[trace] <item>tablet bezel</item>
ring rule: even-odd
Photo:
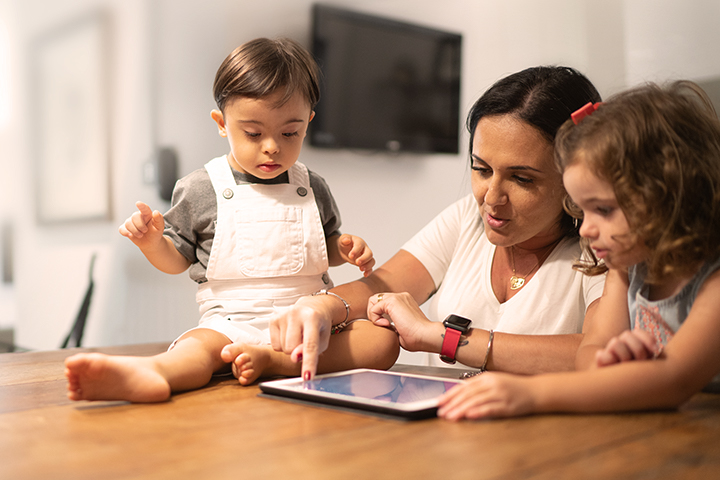
[[[352,408],[412,419],[427,418],[436,416],[439,396],[433,398],[405,403],[395,403],[316,390],[308,390],[300,388],[306,382],[296,377],[262,382],[258,385],[263,393],[271,395],[285,397],[323,404]],[[369,369],[355,369],[351,370],[315,376],[316,379],[344,376],[369,372],[375,374],[411,378],[416,378],[447,383],[462,384],[463,380],[442,377]]]

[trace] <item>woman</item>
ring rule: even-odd
[[[367,318],[367,310],[382,301],[384,315],[392,321],[404,348],[412,351],[443,352],[445,359],[478,368],[527,374],[574,369],[574,356],[582,336],[583,318],[589,318],[602,291],[603,277],[586,277],[571,268],[581,253],[577,226],[562,207],[567,196],[553,160],[553,141],[559,126],[584,104],[601,100],[596,88],[581,73],[566,67],[533,67],[499,80],[476,102],[468,116],[473,193],[449,207],[369,277],[333,288],[333,294],[301,298],[292,309],[272,320],[270,328],[273,348],[289,353],[295,361],[302,359],[304,379],[314,376],[318,354],[326,349],[331,328],[349,319]],[[452,313],[473,322],[459,339],[456,332],[464,329],[456,317],[449,320],[447,329],[441,321]],[[417,306],[432,297],[428,312],[435,322],[428,320]]]

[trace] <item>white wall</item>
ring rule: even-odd
[[[143,166],[152,159],[154,145],[175,147],[179,153],[183,176],[227,149],[208,115],[213,106],[211,87],[217,65],[237,45],[256,36],[290,36],[309,44],[310,0],[277,0],[257,3],[232,0],[0,0],[0,13],[10,26],[13,112],[10,124],[0,128],[0,219],[12,219],[16,234],[16,278],[10,302],[8,295],[0,296],[0,325],[14,324],[19,345],[41,349],[56,348],[74,319],[85,289],[90,255],[97,251],[96,292],[84,344],[107,345],[171,339],[197,321],[193,284],[186,275],[170,276],[155,271],[130,242],[118,235],[116,226],[132,212],[135,200],[143,199],[162,211],[167,205],[160,201],[154,187],[143,181]],[[507,74],[537,64],[569,64],[586,73],[605,96],[638,81],[668,77],[707,78],[720,76],[717,47],[720,43],[718,1],[690,0],[681,3],[670,0],[444,0],[336,0],[329,3],[462,33],[464,45],[461,106],[463,113],[492,82]],[[43,228],[34,222],[33,172],[29,146],[33,140],[33,122],[28,113],[27,42],[97,5],[111,13],[113,46],[109,54],[112,66],[112,183],[113,221]],[[306,147],[300,159],[326,178],[342,211],[345,231],[358,233],[368,240],[380,262],[388,259],[400,245],[443,208],[470,191],[466,154],[433,156],[366,154],[347,151],[327,151]],[[357,277],[352,267],[341,267],[332,273],[337,284]]]

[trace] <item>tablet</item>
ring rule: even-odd
[[[258,385],[263,393],[308,401],[353,408],[412,419],[432,417],[436,415],[439,397],[457,384],[462,383],[461,380],[368,369],[356,369],[348,371],[316,376],[312,381],[304,381],[299,378],[294,378],[262,382]]]

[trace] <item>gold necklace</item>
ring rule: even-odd
[[[532,274],[535,270],[539,266],[544,255],[552,249],[560,240],[560,238],[547,247],[548,251],[543,253],[538,256],[538,260],[529,272],[523,276],[518,276],[516,272],[514,258],[514,245],[511,245],[510,250],[511,267],[513,275],[510,278],[510,290],[517,290],[523,287],[526,281],[526,277]]]

